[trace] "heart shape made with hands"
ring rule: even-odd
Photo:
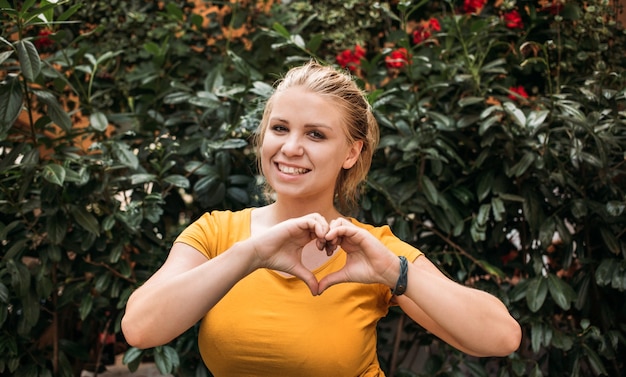
[[[327,225],[323,219],[316,218],[313,223],[308,223],[305,227],[315,246],[318,250],[324,252],[329,257],[340,248],[346,253],[346,263],[342,268],[327,275],[318,281],[313,272],[302,263],[294,267],[290,273],[304,281],[308,286],[313,295],[319,295],[333,285],[347,282],[370,283],[382,283],[382,273],[389,268],[389,263],[393,263],[398,260],[391,251],[383,252],[386,248],[368,231],[355,225],[351,221],[341,218],[332,221]],[[308,265],[317,268],[320,264],[314,263]]]

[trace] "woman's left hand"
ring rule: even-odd
[[[397,280],[399,273],[399,264],[397,256],[388,249],[375,237],[366,230],[356,226],[346,219],[341,218],[330,221],[329,230],[325,238],[331,249],[339,245],[346,253],[346,263],[343,268],[326,276],[319,281],[318,293],[320,294],[332,285],[346,282],[371,283],[380,283],[392,286]]]

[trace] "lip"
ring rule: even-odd
[[[307,174],[312,170],[307,168],[295,165],[279,162],[274,162],[274,165],[278,172],[284,175],[291,177],[297,177],[302,176]],[[297,172],[300,171],[300,173]]]

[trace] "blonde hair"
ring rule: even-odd
[[[373,154],[378,144],[379,138],[379,130],[378,125],[363,91],[358,86],[352,77],[347,73],[311,60],[304,65],[295,67],[289,70],[285,76],[277,81],[275,91],[266,103],[262,118],[255,136],[254,143],[256,150],[260,150],[269,121],[273,106],[273,99],[276,94],[293,87],[301,87],[313,93],[326,97],[341,109],[345,115],[346,135],[349,144],[359,141],[364,142],[357,162],[349,169],[343,169],[340,173],[336,183],[334,192],[337,205],[341,211],[350,211],[356,207],[362,184],[366,177],[370,168]],[[262,173],[259,153],[256,154],[260,172]]]

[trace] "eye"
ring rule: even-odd
[[[284,133],[288,131],[287,127],[281,124],[273,124],[275,125],[271,125],[270,128],[273,132],[280,133]]]
[[[313,130],[308,133],[312,138],[322,140],[326,138],[325,134],[317,130]]]

